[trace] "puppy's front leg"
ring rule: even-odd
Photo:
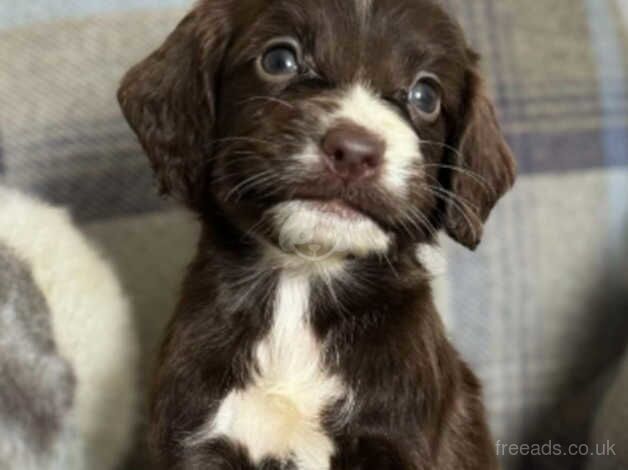
[[[181,468],[185,470],[258,470],[255,466],[251,464],[244,449],[225,439],[217,439],[195,447],[187,449],[184,456],[184,462]],[[267,470],[272,470],[269,466]]]
[[[364,435],[359,437],[347,437],[343,438],[338,441],[338,451],[332,459],[331,470],[418,470],[411,464],[410,460],[400,445],[396,444],[392,439],[384,436],[372,435]]]
[[[156,384],[152,399],[151,409],[150,440],[154,468],[161,470],[220,470],[224,469],[251,470],[246,466],[234,464],[239,461],[240,451],[230,443],[204,436],[204,428],[214,412],[221,393],[217,386],[218,381],[212,382],[205,379],[208,373],[200,373],[202,365],[194,361],[189,354],[184,354],[185,348],[170,353],[161,365],[156,377]],[[216,376],[227,376],[227,369],[216,369]]]

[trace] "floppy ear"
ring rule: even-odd
[[[201,3],[183,20],[160,48],[127,73],[118,92],[118,99],[124,114],[130,125],[137,135],[151,162],[163,194],[172,194],[194,208],[203,192],[201,177],[211,153],[211,145],[215,116],[215,78],[226,47],[229,28],[226,0],[213,0]]]
[[[446,208],[445,228],[449,236],[461,244],[473,250],[477,247],[482,238],[483,226],[496,203],[514,184],[516,173],[516,162],[499,126],[494,107],[485,90],[484,84],[475,66],[467,72],[466,113],[464,123],[457,139],[457,152],[452,156],[454,166],[460,170],[451,172],[451,190],[455,196]]]

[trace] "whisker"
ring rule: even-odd
[[[292,108],[293,110],[295,107],[294,105],[282,99],[276,97],[268,96],[255,96],[248,98],[239,102],[239,104],[243,104],[249,102],[262,100],[265,101],[277,102],[276,103]]]
[[[281,175],[273,174],[267,174],[262,177],[262,176],[254,181],[249,182],[245,187],[240,188],[239,195],[235,202],[238,202],[244,194],[254,189],[262,190],[266,192],[266,197],[277,193],[281,191],[283,186],[288,183],[288,180]]]
[[[479,212],[478,206],[473,203],[466,198],[455,193],[440,186],[431,185],[427,185],[428,188],[439,191],[441,194],[445,194],[453,200],[457,201],[468,209],[475,214]]]
[[[212,143],[222,143],[237,142],[258,143],[262,143],[270,145],[273,145],[273,142],[259,138],[254,137],[242,136],[231,136],[212,140]]]
[[[436,167],[449,169],[471,177],[477,182],[485,187],[486,190],[490,190],[494,195],[496,192],[495,188],[481,175],[462,165],[442,164],[434,163],[432,164],[423,164],[424,167]],[[425,141],[421,141],[421,144],[432,145],[438,146],[451,151],[457,156],[459,157],[460,161],[464,162],[465,160],[464,156],[460,150],[450,145],[440,142],[427,140]]]
[[[251,237],[256,230],[261,227],[268,223],[269,223],[268,219],[264,217],[261,217],[258,221],[249,228],[243,236],[242,238],[245,239]]]
[[[259,179],[263,179],[265,177],[272,175],[273,170],[265,170],[265,171],[257,173],[244,180],[237,185],[229,191],[225,197],[225,202],[228,202],[231,197],[237,193],[246,186],[252,182],[254,182]]]
[[[422,231],[423,230],[427,231],[427,234],[431,236],[436,236],[438,231],[430,221],[428,217],[417,208],[411,208],[408,217],[411,222],[416,230]]]
[[[475,238],[477,235],[477,231],[472,221],[472,218],[476,220],[481,226],[482,221],[476,212],[477,210],[477,206],[474,211],[471,204],[455,194],[441,188],[429,185],[425,185],[434,196],[452,204],[452,207],[456,209],[462,216]]]
[[[452,165],[444,164],[440,164],[434,163],[432,164],[421,164],[420,167],[425,168],[429,168],[433,167],[447,169],[460,173],[462,176],[466,176],[474,180],[477,184],[481,186],[484,191],[493,195],[497,193],[494,187],[488,183],[488,181],[480,175],[476,173],[469,170]]]
[[[260,177],[253,181],[250,181],[248,184],[241,188],[235,201],[237,202],[247,193],[253,190],[263,191],[267,191],[267,196],[275,193],[279,190],[278,185],[283,181],[280,177],[276,175],[265,175]]]

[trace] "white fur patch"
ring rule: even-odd
[[[385,253],[388,249],[390,242],[390,238],[380,227],[367,217],[349,219],[330,213],[323,212],[316,208],[316,204],[308,201],[293,201],[280,204],[271,210],[279,231],[279,240],[281,248],[286,252],[316,261],[320,261],[349,254],[363,256],[373,253]],[[310,247],[307,251],[302,248],[305,244]],[[312,246],[316,247],[313,251]]]
[[[371,11],[373,7],[373,0],[355,0],[358,16],[363,21],[361,22],[366,23],[366,19],[369,18]]]
[[[445,257],[439,247],[429,244],[420,244],[417,248],[416,254],[418,259],[431,276],[436,277],[442,276],[445,274],[447,266]]]
[[[334,446],[321,427],[321,413],[325,407],[347,394],[339,380],[326,374],[322,365],[320,347],[308,324],[310,285],[309,277],[285,271],[280,278],[274,306],[274,322],[271,332],[257,348],[256,354],[259,371],[252,384],[244,391],[230,393],[221,404],[215,418],[191,441],[192,445],[217,437],[226,437],[243,445],[256,464],[268,456],[284,460],[292,459],[300,470],[328,470]]]
[[[454,326],[454,322],[449,303],[449,286],[447,274],[447,261],[442,249],[438,246],[427,244],[422,244],[417,247],[416,255],[418,259],[431,277],[431,283],[435,305],[441,317],[448,332],[453,331]]]
[[[340,108],[325,121],[324,125],[327,130],[340,120],[348,120],[369,130],[374,134],[384,139],[386,143],[386,151],[384,157],[384,168],[382,182],[387,189],[401,196],[405,195],[407,188],[407,182],[411,173],[411,164],[417,162],[421,162],[423,158],[420,149],[420,141],[414,129],[389,105],[364,85],[358,84],[348,90],[340,102]]]
[[[80,435],[84,442],[87,453],[86,469],[95,470],[112,470],[119,465],[131,443],[135,420],[137,391],[137,344],[130,307],[113,270],[91,246],[74,226],[66,212],[10,190],[0,188],[0,239],[31,267],[35,282],[44,295],[50,309],[53,333],[60,355],[70,362],[77,378],[77,385],[74,409]]]

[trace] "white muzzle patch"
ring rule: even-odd
[[[314,203],[306,201],[291,201],[276,206],[272,212],[276,225],[279,229],[279,243],[282,250],[286,253],[296,255],[310,261],[322,261],[332,258],[349,255],[365,256],[371,253],[386,253],[389,247],[390,238],[375,222],[364,216],[352,218],[346,218],[319,210]]]
[[[396,195],[404,197],[407,191],[408,181],[411,175],[412,163],[424,161],[420,149],[420,140],[415,131],[391,106],[361,83],[349,89],[341,99],[339,109],[324,120],[324,129],[330,129],[339,121],[349,121],[363,127],[384,140],[386,144],[381,182],[384,188]]]

